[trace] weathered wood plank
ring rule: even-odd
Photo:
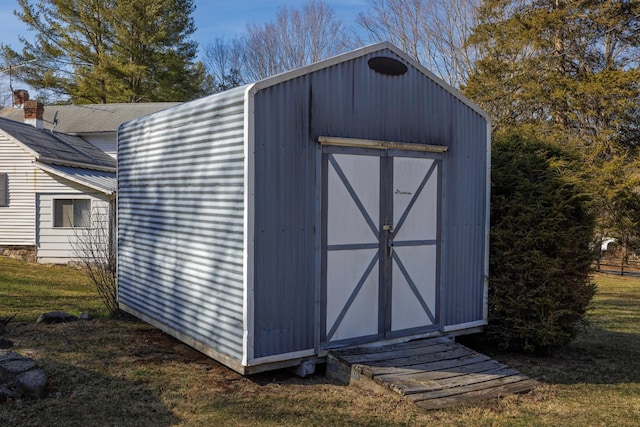
[[[529,379],[524,381],[514,383],[495,388],[466,393],[448,397],[413,402],[418,406],[428,410],[439,409],[467,404],[483,400],[503,397],[509,395],[529,392],[539,385],[537,381]]]
[[[539,384],[501,363],[450,340],[436,339],[428,339],[421,342],[413,342],[397,344],[374,348],[340,350],[329,353],[327,370],[328,374],[354,386],[377,390],[387,393],[396,393],[424,408],[432,409],[439,408],[528,391]]]
[[[408,374],[414,374],[418,371],[430,371],[451,369],[456,367],[485,361],[493,360],[489,357],[476,352],[475,354],[454,359],[438,360],[415,365],[408,367],[393,367],[395,366],[382,367],[366,366],[366,369],[371,373],[371,377],[387,374],[399,374],[403,373]]]
[[[477,354],[476,352],[468,348],[461,346],[457,347],[452,347],[448,350],[431,353],[414,355],[406,357],[399,357],[389,360],[382,360],[369,362],[365,363],[369,366],[388,367],[392,366],[397,367],[407,367],[415,365],[419,365],[432,362],[450,359],[457,359],[466,356]]]
[[[406,376],[403,378],[398,377],[393,383],[395,388],[404,395],[426,393],[449,389],[453,390],[459,387],[471,386],[486,382],[500,379],[512,376],[518,376],[519,372],[512,369],[500,368],[485,372],[464,374],[438,380],[429,380],[419,379],[414,376]]]
[[[393,351],[400,349],[423,348],[442,344],[454,343],[451,337],[436,337],[432,338],[385,345],[366,347],[354,347],[332,350],[333,353],[344,357],[354,355],[378,354],[382,352]]]
[[[410,348],[397,348],[392,350],[382,351],[377,353],[359,354],[354,354],[348,355],[340,354],[344,359],[352,363],[365,364],[373,364],[377,362],[384,361],[387,363],[396,363],[393,361],[400,359],[404,359],[415,356],[422,356],[435,353],[439,353],[457,349],[453,345],[453,343],[444,343],[428,346],[418,346]]]
[[[499,388],[508,384],[520,382],[528,380],[528,377],[521,375],[512,375],[492,380],[466,385],[465,386],[455,387],[421,393],[411,394],[406,396],[409,400],[416,401],[434,399],[464,394],[470,392],[476,392],[481,395],[482,390],[488,390],[496,388]]]
[[[434,389],[453,387],[469,383],[485,381],[490,375],[513,375],[519,373],[494,361],[487,361],[485,362],[464,366],[448,371],[433,371],[396,375],[391,374],[375,377],[374,380],[380,382],[386,382],[394,384],[394,389],[402,394],[407,394],[418,393]]]

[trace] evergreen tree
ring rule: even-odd
[[[599,233],[628,242],[640,235],[640,217],[628,208],[640,203],[638,147],[640,143],[640,23],[640,1],[634,0],[484,0],[478,11],[477,25],[468,41],[478,52],[478,59],[463,92],[489,112],[492,117],[495,134],[508,133],[515,129],[530,132],[543,139],[578,149],[589,174],[595,209],[599,220]]]
[[[72,103],[141,102],[146,101],[182,101],[201,96],[210,89],[210,83],[203,65],[195,62],[197,43],[188,39],[196,31],[192,16],[195,7],[192,0],[130,0],[126,2],[111,0],[53,0],[33,2],[26,0],[17,0],[21,9],[15,14],[37,33],[33,44],[22,38],[23,49],[21,54],[6,46],[2,46],[2,53],[6,63],[25,62],[36,58],[32,66],[20,68],[18,77],[32,87],[48,92],[58,99],[68,97]]]
[[[490,112],[497,130],[523,126],[534,128],[538,134],[549,135],[554,139],[577,144],[593,155],[608,155],[618,147],[634,145],[638,142],[637,128],[628,124],[637,123],[640,94],[639,54],[640,50],[640,2],[616,0],[485,0],[479,10],[477,26],[468,42],[482,52],[464,92]],[[621,134],[620,129],[626,129],[627,133]]]
[[[594,258],[592,243],[594,216],[590,207],[591,199],[586,192],[580,175],[579,156],[567,149],[524,135],[497,136],[493,141],[492,160],[491,218],[489,292],[489,323],[485,331],[490,342],[498,347],[519,350],[543,352],[553,347],[569,343],[575,336],[579,323],[584,317],[595,292],[595,285],[590,281],[591,265]]]

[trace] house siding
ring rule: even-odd
[[[46,193],[37,193],[37,210],[36,215],[38,220],[37,251],[37,262],[60,264],[78,260],[88,255],[83,251],[83,245],[88,233],[92,233],[93,238],[103,240],[106,234],[100,231],[92,231],[82,228],[58,228],[53,226],[53,205],[55,199],[86,199],[91,200],[91,219],[92,227],[100,227],[104,230],[108,230],[109,206],[109,198],[99,193],[87,193],[69,183],[69,185],[61,184],[55,193],[52,185]]]
[[[34,157],[0,133],[0,172],[7,174],[8,206],[0,208],[0,246],[34,246],[36,242],[35,209],[35,192],[40,182],[49,179],[46,175],[35,170],[32,163]]]
[[[51,199],[56,198],[88,198],[92,200],[92,205],[99,209],[106,204],[108,206],[108,197],[99,193],[91,191],[73,182],[53,176],[34,166],[35,158],[14,142],[0,134],[0,172],[7,173],[7,182],[9,207],[0,207],[0,246],[32,246],[36,248],[38,263],[66,263],[77,259],[73,249],[77,233],[70,229],[54,229],[53,224]]]
[[[80,134],[78,135],[98,148],[105,152],[113,158],[117,158],[117,131],[111,132],[98,133],[90,134]]]
[[[237,360],[243,358],[243,324],[244,187],[244,91],[240,89],[201,99],[149,117],[130,122],[122,126],[119,135],[118,209],[119,301],[123,307],[157,322],[169,333],[178,332],[199,345],[205,345]]]

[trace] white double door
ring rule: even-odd
[[[440,160],[426,153],[385,150],[352,150],[333,147],[323,152],[323,219],[322,298],[321,340],[326,345],[337,343],[358,343],[414,334],[437,328],[439,321],[439,230]]]

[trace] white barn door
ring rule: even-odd
[[[417,333],[438,327],[439,205],[439,160],[425,157],[424,153],[411,153],[386,150],[368,150],[325,147],[323,158],[323,252],[322,263],[321,340],[325,345],[336,343],[357,343]]]

